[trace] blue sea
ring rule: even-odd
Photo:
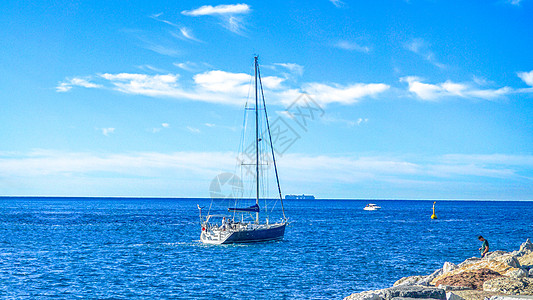
[[[0,298],[46,299],[50,298],[85,299],[340,299],[355,292],[388,287],[403,276],[430,273],[447,261],[458,263],[469,257],[479,255],[477,235],[482,234],[489,240],[491,250],[515,250],[528,238],[533,238],[533,202],[438,201],[436,205],[438,220],[430,220],[432,201],[326,200],[286,201],[286,212],[291,221],[283,241],[255,244],[211,246],[199,242],[200,229],[197,205],[210,205],[207,199],[67,198],[0,198]],[[369,201],[384,207],[379,211],[363,211]]]

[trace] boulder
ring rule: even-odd
[[[433,287],[417,286],[399,286],[381,290],[385,292],[384,293],[384,299],[391,299],[397,297],[420,298],[424,298],[439,299],[443,300],[447,298],[444,290]]]
[[[344,298],[344,300],[385,300],[377,293],[381,290],[378,290],[374,291],[367,291],[359,293],[355,293],[349,296]]]
[[[463,291],[455,291],[452,293],[464,299],[469,300],[484,300],[496,295],[504,295],[500,293],[482,291],[476,290],[465,290]]]
[[[482,290],[484,282],[497,277],[501,277],[502,275],[489,269],[479,269],[479,270],[463,272],[442,278],[435,283],[436,286],[445,285],[454,286],[467,287],[471,289],[475,289]]]
[[[493,259],[500,256],[509,254],[510,253],[503,251],[499,250],[495,250],[497,251],[488,252],[483,259]]]
[[[404,277],[395,282],[393,286],[413,285],[426,285],[428,284],[423,284],[427,282],[426,278],[429,276],[421,276],[418,275],[414,276]]]
[[[482,269],[489,269],[506,277],[507,273],[519,269],[514,267],[509,266],[507,263],[495,260],[490,259],[476,260],[468,259],[468,260],[458,265],[457,269],[441,275],[432,280],[430,284],[435,286],[438,281],[450,276],[456,275],[465,272],[471,272],[476,271]]]
[[[410,285],[417,285],[428,286],[431,281],[438,276],[442,275],[443,271],[442,269],[438,269],[431,274],[430,275],[422,276],[417,275],[415,276],[404,277],[395,282],[393,286]]]
[[[529,278],[517,278],[503,277],[499,277],[486,281],[483,285],[483,291],[497,292],[514,295],[533,295],[533,279]]]
[[[533,268],[531,268],[530,270],[529,268],[528,277],[532,277],[533,279]]]
[[[514,268],[520,268],[521,266],[520,261],[519,261],[517,256],[510,254],[506,254],[491,258],[488,259],[493,259],[493,260],[502,262]]]
[[[483,258],[476,257],[472,257],[467,259],[466,260],[459,264],[458,265],[459,268],[464,266],[467,265],[477,262],[481,261],[482,259]]]
[[[527,254],[533,252],[533,244],[530,240],[529,238],[525,241],[527,242],[522,243],[519,250],[520,253]]]
[[[457,268],[457,265],[453,263],[449,262],[445,262],[442,269],[442,273],[444,274],[454,270]]]
[[[512,278],[520,278],[527,277],[527,272],[522,269],[518,269],[507,273],[506,275]]]
[[[518,260],[521,265],[526,267],[526,265],[529,269],[532,268],[533,268],[533,252],[530,252],[530,253],[523,255],[520,257],[518,257]]]
[[[343,299],[346,300],[391,300],[395,298],[402,298],[433,299],[446,300],[446,294],[444,290],[432,287],[418,286],[397,286],[390,288],[353,294]]]
[[[465,300],[465,299],[459,296],[458,295],[451,292],[447,292],[446,295],[446,299],[449,300]]]

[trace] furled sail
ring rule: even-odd
[[[228,211],[243,212],[254,212],[258,213],[260,210],[259,206],[256,204],[247,208],[228,208]]]

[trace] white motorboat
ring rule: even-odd
[[[371,211],[373,211],[381,209],[381,207],[375,204],[371,203],[367,204],[364,208],[364,210]]]

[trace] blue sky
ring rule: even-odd
[[[532,0],[456,1],[322,1],[305,2],[285,1],[247,1],[243,2],[181,1],[5,1],[0,4],[0,112],[0,195],[126,196],[209,197],[209,183],[219,173],[233,170],[242,125],[242,110],[248,95],[254,55],[259,55],[271,117],[292,124],[299,137],[279,157],[281,182],[284,193],[307,193],[326,198],[533,200],[533,17]],[[286,111],[305,92],[322,111],[300,128]]]

